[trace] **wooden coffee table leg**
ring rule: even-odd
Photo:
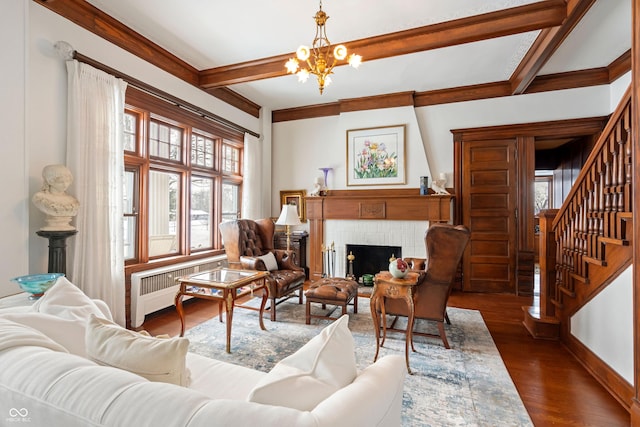
[[[185,323],[184,312],[182,302],[183,293],[179,292],[176,294],[175,301],[175,306],[181,322],[181,326],[180,337],[184,336],[185,328]]]
[[[235,292],[235,288],[231,290],[227,290],[226,301],[226,352],[230,353],[231,334],[233,314],[234,304],[235,299],[232,292]]]
[[[266,330],[266,327],[264,326],[263,315],[265,306],[268,299],[268,289],[265,284],[264,286],[263,284],[262,291],[262,301],[260,306],[259,315],[259,323],[261,330]]]

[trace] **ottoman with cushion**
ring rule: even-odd
[[[332,319],[330,316],[311,315],[311,303],[321,303],[324,310],[327,304],[342,307],[341,315],[346,314],[348,304],[353,300],[353,311],[357,314],[357,300],[358,284],[354,280],[333,277],[331,278],[324,278],[311,284],[309,288],[305,293],[306,301],[306,324],[310,324],[310,318],[315,318]]]

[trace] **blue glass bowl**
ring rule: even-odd
[[[33,297],[39,297],[55,283],[58,278],[64,276],[64,273],[47,273],[45,274],[37,274],[21,276],[11,279],[11,281],[18,283],[21,289],[26,292],[31,293]]]

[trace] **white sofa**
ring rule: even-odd
[[[348,329],[346,316],[328,326],[293,355],[286,358],[266,373],[188,353],[183,338],[165,339],[141,336],[111,323],[111,316],[104,303],[89,299],[65,279],[56,283],[32,308],[0,311],[0,425],[61,426],[67,427],[108,426],[350,426],[400,426],[403,386],[406,370],[402,356],[386,356],[361,371],[356,371],[352,337]],[[165,356],[173,358],[178,361],[171,380],[185,385],[165,382],[159,377],[151,381],[134,372],[152,367]],[[163,356],[143,356],[136,347],[140,344],[170,348]],[[119,360],[110,366],[104,361],[114,357]]]

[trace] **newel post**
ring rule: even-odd
[[[555,306],[552,302],[552,298],[555,296],[556,276],[556,248],[555,233],[553,229],[553,222],[559,210],[557,209],[542,210],[539,215],[540,237],[539,253],[540,271],[540,318],[555,317]]]

